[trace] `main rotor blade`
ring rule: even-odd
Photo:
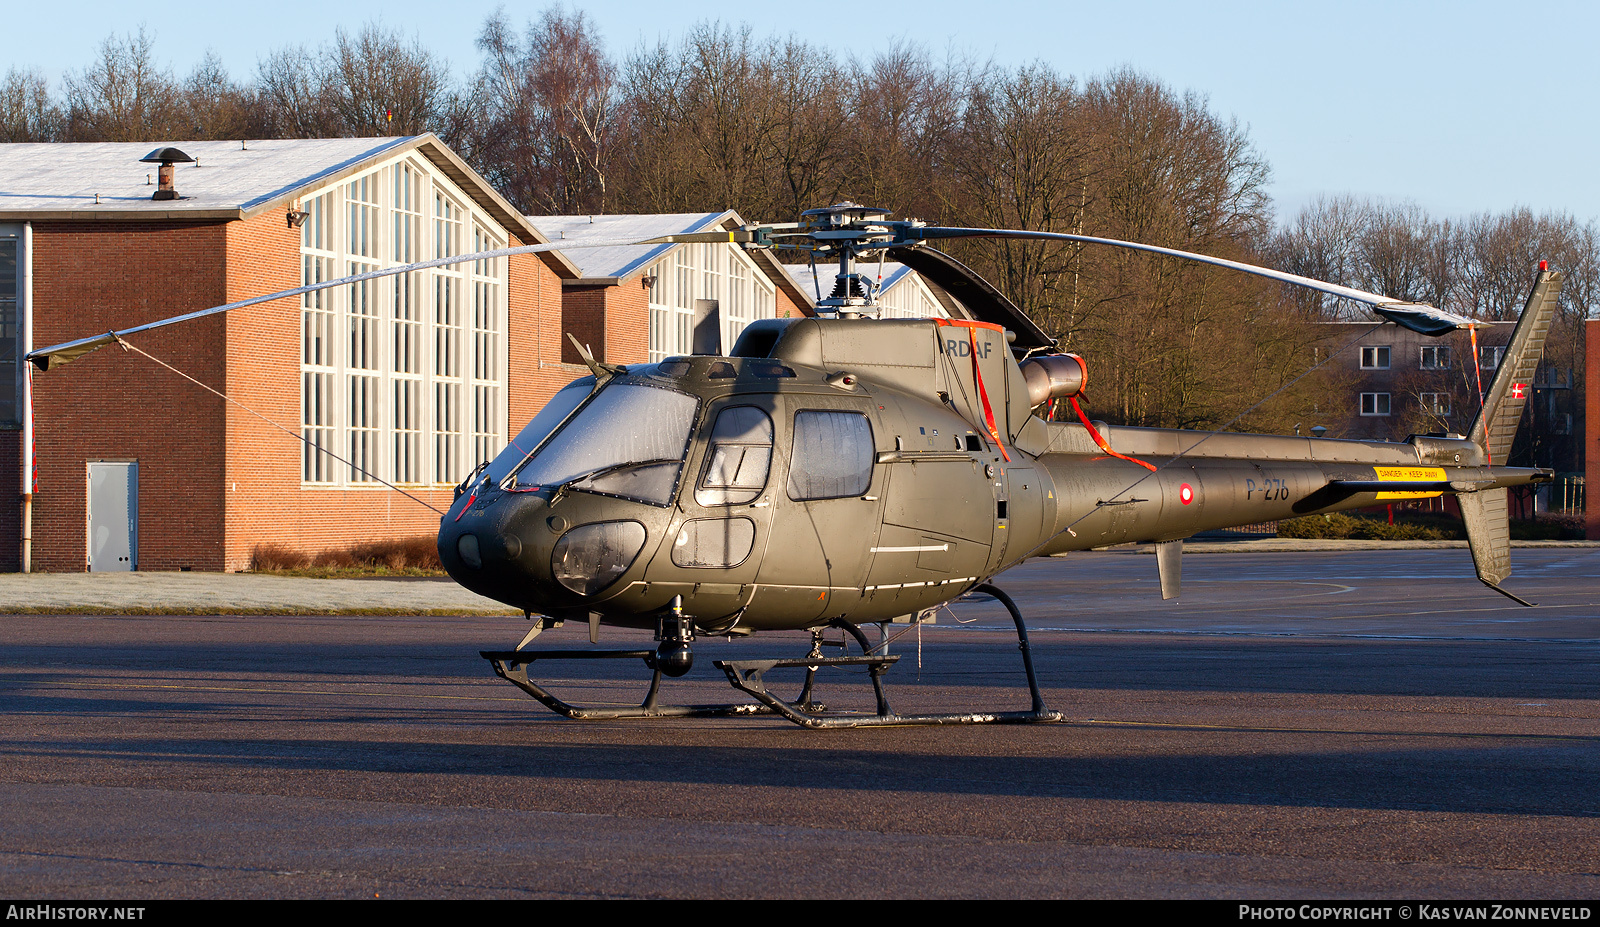
[[[320,282],[249,298],[144,324],[58,344],[32,351],[24,357],[42,371],[64,364],[126,336],[258,304],[296,296],[315,291],[426,269],[514,255],[587,248],[653,245],[659,244],[748,242],[755,239],[751,231],[741,230],[676,234],[645,239],[627,239],[566,241],[482,251],[396,266]]]
[[[1421,303],[1415,303],[1259,266],[1170,248],[1120,240],[1072,234],[1021,230],[999,230],[971,228],[907,226],[903,232],[906,238],[931,240],[975,237],[1069,241],[1104,245],[1161,254],[1222,267],[1326,293],[1369,305],[1382,316],[1412,330],[1434,336],[1473,324],[1473,320]]]

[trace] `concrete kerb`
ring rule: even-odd
[[[470,592],[449,579],[419,580],[400,578],[326,579],[233,573],[136,572],[132,573],[58,573],[0,574],[0,614],[325,615],[404,615],[413,616],[518,615],[518,610]]]

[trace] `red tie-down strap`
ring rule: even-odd
[[[1473,356],[1480,407],[1480,415],[1483,419],[1485,439],[1484,447],[1486,464],[1492,465],[1492,453],[1489,447],[1489,428],[1488,417],[1481,415],[1484,404],[1484,396],[1476,329],[1476,325],[1468,325]]]
[[[974,329],[968,326],[970,351],[972,360],[974,376],[979,393],[985,420],[985,424],[990,435],[1001,451],[1004,460],[1009,463],[1010,458],[999,435],[981,373],[975,341]]]
[[[1157,471],[1157,467],[1147,462],[1114,451],[1100,433],[1096,430],[1079,405],[1077,396],[1070,397],[1071,405],[1089,434],[1102,451],[1111,456],[1135,463],[1153,472]]]

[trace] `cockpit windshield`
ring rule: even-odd
[[[514,472],[514,488],[524,490],[565,486],[663,505],[670,502],[681,469],[699,400],[677,390],[640,383],[613,381],[601,389],[546,445]]]
[[[574,381],[561,389],[488,465],[485,478],[492,485],[500,482],[521,463],[594,391],[596,377],[588,376]]]

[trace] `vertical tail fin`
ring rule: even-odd
[[[1468,438],[1486,450],[1488,464],[1503,465],[1509,452],[1539,364],[1562,286],[1562,276],[1559,272],[1541,271],[1533,287],[1488,391],[1484,403],[1468,434]]]
[[[1485,463],[1503,466],[1510,451],[1534,379],[1561,290],[1562,276],[1557,272],[1540,271],[1489,388],[1484,403],[1467,436],[1485,450]],[[1504,590],[1499,584],[1511,575],[1507,488],[1457,495],[1478,578],[1487,586],[1526,606],[1532,604]]]

